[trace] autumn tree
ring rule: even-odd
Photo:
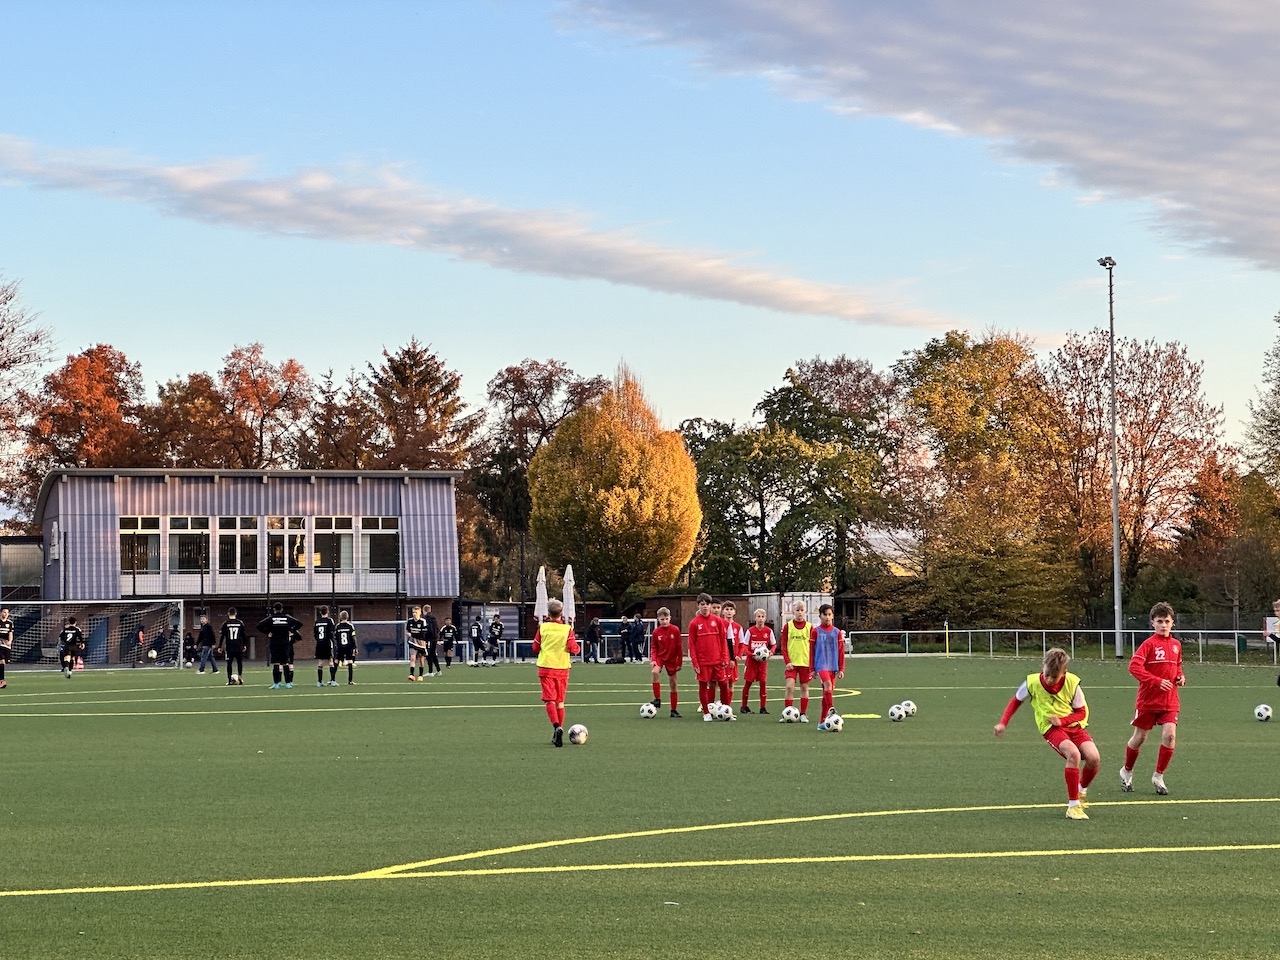
[[[110,345],[99,344],[67,357],[65,364],[45,376],[37,389],[18,392],[21,449],[17,465],[17,485],[6,489],[6,499],[24,516],[31,516],[43,477],[52,469],[60,467],[106,467],[143,465],[146,461],[140,421],[144,392],[140,367]]]
[[[375,435],[380,427],[375,414],[376,406],[368,381],[353,370],[344,381],[337,382],[331,370],[324,374],[316,386],[315,400],[304,420],[297,447],[298,466],[303,469],[333,469],[356,470],[368,468],[374,456],[367,439]]]
[[[1248,403],[1249,416],[1245,431],[1245,452],[1253,463],[1263,469],[1265,474],[1274,476],[1276,463],[1280,461],[1280,336],[1265,355],[1261,372],[1262,388],[1257,391],[1257,399]],[[1280,326],[1280,313],[1272,319]]]
[[[1151,551],[1170,544],[1188,523],[1196,479],[1211,459],[1222,459],[1222,411],[1205,400],[1201,364],[1191,361],[1183,344],[1120,339],[1115,344],[1122,589],[1127,593],[1134,587]],[[1111,536],[1110,391],[1109,332],[1099,329],[1084,335],[1072,335],[1040,365],[1048,402],[1039,424],[1041,470],[1053,482],[1048,496],[1068,517],[1078,577],[1078,602],[1093,619],[1110,604]]]
[[[602,395],[610,386],[606,377],[581,377],[560,361],[526,359],[519,364],[506,367],[491,379],[487,386],[487,426],[469,478],[490,522],[484,527],[500,568],[506,568],[516,575],[505,577],[509,591],[521,597],[530,596],[528,542],[531,503],[527,475],[529,463],[566,417]]]
[[[529,467],[532,535],[555,565],[572,563],[578,576],[603,588],[620,611],[626,595],[633,587],[662,587],[671,584],[692,553],[701,521],[695,467],[678,432],[663,429],[633,375],[623,366],[606,394],[566,418],[552,437],[533,458]]]
[[[247,346],[237,346],[225,357],[219,375],[220,385],[227,398],[232,414],[247,428],[253,444],[240,454],[240,466],[250,469],[269,467],[287,467],[294,464],[300,429],[312,402],[313,384],[303,366],[295,359],[287,359],[277,364],[266,359],[262,344],[254,343]]]
[[[1062,560],[1059,520],[1044,492],[1037,455],[1040,426],[1046,416],[1046,399],[1030,348],[1018,338],[991,333],[976,341],[966,333],[952,332],[911,353],[894,367],[911,431],[928,456],[923,469],[910,472],[904,491],[906,537],[900,558],[914,574],[893,599],[915,615],[933,622],[1028,624],[1059,620],[1066,615],[1070,569]]]
[[[209,373],[199,372],[158,385],[157,400],[142,412],[142,422],[152,465],[159,466],[236,469],[247,467],[255,462],[259,442],[250,425],[237,415],[229,395]]]

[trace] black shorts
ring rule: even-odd
[[[11,657],[11,648],[0,646],[0,663],[8,663]]]
[[[344,664],[355,662],[355,652],[350,648],[340,648],[334,650],[334,658]]]
[[[321,640],[316,642],[315,655],[317,659],[324,660],[328,660],[332,659],[332,642],[328,640]]]
[[[225,657],[229,659],[232,658],[242,658],[244,654],[244,648],[240,645],[228,645],[225,649]]]
[[[272,664],[293,664],[293,649],[292,644],[280,644],[282,645],[271,644],[269,650],[269,659]]]

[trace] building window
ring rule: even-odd
[[[313,570],[317,572],[329,571],[349,572],[353,570],[354,525],[352,517],[316,517],[314,521],[314,541]]]
[[[208,517],[169,517],[169,555],[168,568],[170,573],[202,573],[209,571],[209,531],[210,523]]]
[[[399,568],[399,546],[398,517],[364,517],[361,522],[362,530],[361,540],[363,569],[367,572],[396,572]]]
[[[307,559],[305,523],[303,517],[267,517],[268,543],[268,572],[305,573]]]
[[[218,521],[218,569],[220,574],[253,574],[257,572],[258,564],[258,519],[254,517],[220,517]]]
[[[119,518],[121,570],[123,574],[133,574],[160,573],[160,518],[131,516]]]

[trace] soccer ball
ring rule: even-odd
[[[731,721],[734,717],[734,712],[732,708],[729,704],[720,704],[714,714],[717,719],[723,721]]]
[[[793,706],[786,706],[782,712],[782,718],[785,723],[794,723],[798,722],[800,715],[799,710]]]
[[[588,728],[582,724],[574,724],[569,728],[568,737],[571,744],[580,745],[587,743],[589,733]]]
[[[640,708],[640,716],[645,719],[651,719],[657,716],[658,710],[651,702],[645,702]]]
[[[753,650],[752,657],[755,661],[760,662],[768,660],[769,656],[769,652],[767,646],[756,646]]]
[[[152,660],[156,660],[158,656],[158,653],[154,648],[147,653],[148,658]]]
[[[1255,707],[1254,714],[1256,719],[1263,722],[1271,720],[1273,713],[1272,706],[1265,704],[1261,704]]]
[[[839,714],[832,713],[824,722],[826,729],[830,732],[842,732],[843,726],[843,719]]]
[[[917,706],[912,700],[904,700],[901,705],[908,717],[917,715]]]
[[[480,666],[480,663],[473,659],[467,661],[467,665],[474,668]]]
[[[902,704],[895,704],[889,708],[888,713],[889,719],[894,722],[899,722],[905,719],[908,715],[906,710]]]

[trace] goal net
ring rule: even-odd
[[[84,639],[85,649],[78,667],[158,665],[175,666],[181,663],[183,601],[157,600],[153,601],[17,601],[0,604],[9,611],[15,626],[10,666],[59,668],[59,636],[68,618],[74,617]]]

